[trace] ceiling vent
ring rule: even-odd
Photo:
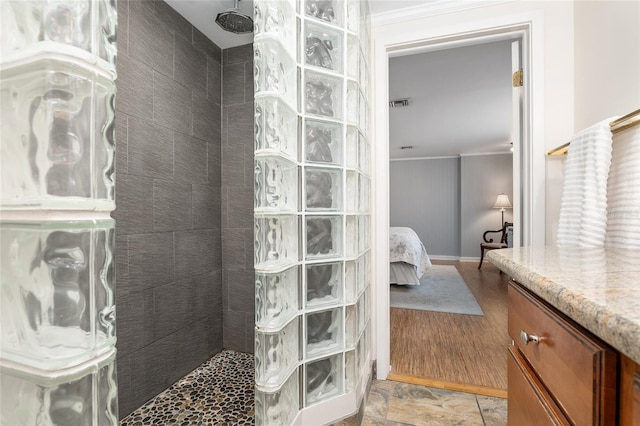
[[[407,107],[409,104],[409,99],[407,98],[408,99],[403,99],[393,100],[389,102],[389,106],[390,108],[394,108]]]

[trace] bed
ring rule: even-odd
[[[390,227],[390,284],[405,285],[420,285],[419,280],[431,266],[431,262],[424,246],[420,239],[413,229],[406,227]]]

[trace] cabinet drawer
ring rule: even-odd
[[[617,354],[604,344],[567,318],[549,307],[518,284],[511,282],[508,291],[508,301],[509,305],[508,324],[509,334],[527,362],[564,413],[575,425],[602,425],[615,424],[616,414],[616,382]],[[521,332],[535,336],[539,339],[537,343],[530,341],[526,344],[521,338]]]
[[[549,396],[547,392],[527,365],[523,361],[517,349],[512,346],[509,348],[508,365],[508,424],[522,426],[557,426],[570,424]]]

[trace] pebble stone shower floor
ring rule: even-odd
[[[254,425],[254,355],[224,349],[167,389],[120,421],[120,426],[197,425]]]

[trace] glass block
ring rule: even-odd
[[[364,253],[370,246],[370,240],[369,242],[371,232],[370,225],[370,216],[366,215],[359,215],[358,218],[358,253]]]
[[[284,271],[275,273],[256,273],[255,279],[256,293],[255,307],[256,319],[256,326],[273,329],[281,327],[294,316],[295,316],[298,310],[299,290],[299,275],[298,266],[294,266]]]
[[[296,0],[284,0],[280,1],[264,0],[254,0],[254,35],[255,39],[266,37],[278,39],[289,53],[292,58],[296,57],[295,52],[297,36],[297,27],[295,11],[296,9],[295,4]]]
[[[359,140],[360,136],[357,127],[351,126],[347,126],[346,145],[346,156],[345,163],[346,167],[356,169],[358,165],[358,152]]]
[[[342,308],[336,308],[334,309],[310,313],[306,314],[306,354],[307,358],[331,352],[342,348],[343,341],[342,312]]]
[[[351,216],[346,216],[345,231],[345,256],[348,258],[352,258],[357,257],[358,253],[358,241],[359,237],[358,226],[358,216],[353,216],[349,215]]]
[[[325,117],[342,118],[342,79],[307,71],[305,74],[305,99],[304,103],[306,113]]]
[[[354,347],[358,337],[358,322],[357,309],[356,305],[349,305],[345,307],[345,347],[350,348]]]
[[[368,328],[371,315],[370,305],[371,301],[371,290],[370,286],[367,286],[364,292],[366,296],[366,305],[364,313],[366,318],[365,321],[367,325],[366,325]]]
[[[358,89],[358,100],[359,98],[358,109],[355,111],[358,111],[358,123],[361,130],[363,134],[368,134],[369,122],[369,110],[368,105],[362,94]]]
[[[343,128],[341,124],[308,119],[305,119],[305,158],[307,162],[342,164],[343,138]]]
[[[365,100],[369,100],[370,91],[369,80],[369,67],[361,50],[359,53],[358,77],[360,88],[363,94],[364,94]]]
[[[363,330],[359,343],[359,352],[358,350],[359,360],[358,362],[359,366],[359,374],[360,376],[367,371],[370,367],[370,350],[369,331],[368,327]]]
[[[329,210],[340,210],[342,205],[342,172],[338,169],[327,169],[306,167],[305,172],[306,211]]]
[[[292,424],[297,415],[300,408],[299,391],[299,382],[298,371],[297,368],[280,388],[273,390],[267,390],[256,388],[255,393],[255,426],[284,425],[288,425]]]
[[[358,261],[345,261],[345,302],[349,304],[350,303],[354,303],[357,299],[358,285],[357,281],[358,277],[357,266],[358,268]]]
[[[357,83],[353,81],[348,81],[347,88],[347,110],[346,118],[348,123],[351,124],[358,125],[359,123],[360,103],[359,105],[360,97],[359,88]]]
[[[338,25],[340,25],[342,21],[342,3],[338,0],[305,0],[304,10],[305,16],[311,17],[322,21]]]
[[[355,212],[358,210],[359,200],[359,176],[357,172],[348,170],[346,172],[346,203],[345,210],[348,212]]]
[[[254,162],[255,166],[254,175],[254,207],[256,211],[265,211],[296,212],[298,207],[298,191],[297,164],[281,157],[275,156],[256,156]]]
[[[342,62],[344,53],[343,46],[343,33],[339,30],[325,27],[306,21],[305,24],[304,41],[305,49],[305,63],[306,65],[319,67],[339,72],[344,68]]]
[[[358,168],[363,174],[368,174],[369,169],[370,165],[370,158],[369,147],[367,141],[363,136],[359,137],[358,158]]]
[[[371,208],[371,179],[362,175],[360,178],[360,211],[365,212],[370,212]]]
[[[368,252],[358,258],[357,275],[357,294],[363,293],[364,289],[368,287],[370,279],[370,270],[369,272],[370,264],[370,253]]]
[[[342,216],[306,216],[306,258],[308,259],[337,257],[342,255]]]
[[[360,6],[361,0],[347,0],[347,29],[357,34],[359,33],[360,25]]]
[[[360,29],[359,37],[361,49],[365,58],[366,59],[371,58],[371,37],[369,25],[364,22],[368,17],[361,14]],[[361,4],[361,8],[368,8],[368,4]]]
[[[280,387],[296,367],[299,360],[298,350],[299,346],[298,341],[299,337],[298,332],[298,318],[296,317],[285,326],[282,330],[274,332],[263,332],[259,330],[255,330],[255,360],[256,384],[265,387]]]
[[[115,84],[97,67],[66,59],[41,59],[36,61],[0,70],[0,106],[3,119],[0,147],[0,166],[3,171],[0,200],[1,208],[115,210],[114,193],[114,106]]]
[[[87,361],[108,350],[115,344],[115,314],[113,264],[114,232],[114,221],[110,219],[93,221],[0,223],[0,264],[2,272],[0,276],[0,314],[2,321],[0,351],[2,359],[46,371],[74,366]]]
[[[356,351],[352,350],[345,353],[345,392],[351,392],[355,390],[358,380],[358,372],[359,374],[356,358]]]
[[[255,215],[254,244],[254,260],[256,269],[262,271],[273,271],[282,270],[298,262],[298,227],[297,216],[293,215],[269,216]]]
[[[349,78],[355,79],[359,79],[359,68],[360,48],[360,44],[357,36],[349,34],[347,37],[347,59],[346,71]]]
[[[342,297],[343,277],[343,273],[342,262],[331,262],[333,263],[311,264],[306,266],[306,307],[313,307],[336,303],[341,301]]]
[[[50,375],[32,375],[25,372],[4,367],[0,373],[0,425],[118,425],[118,405],[115,354],[114,349],[107,358],[97,362],[93,361],[79,369],[68,370]]]
[[[0,4],[2,19],[0,38],[0,61],[4,63],[41,54],[52,54],[61,53],[74,56],[92,62],[92,55],[96,55],[101,60],[97,63],[115,77],[116,37],[117,14],[115,0],[78,0],[74,1],[64,0],[43,1],[27,0],[3,0]]]
[[[267,153],[282,154],[297,162],[298,157],[297,153],[298,149],[298,128],[297,115],[295,111],[279,98],[275,96],[262,96],[255,99],[255,124],[254,128],[255,136],[255,147],[256,153]]]
[[[296,99],[297,95],[297,71],[294,59],[287,53],[282,45],[276,40],[266,38],[254,41],[254,77],[255,93],[256,97],[265,94],[279,96],[292,106],[297,105]]]
[[[366,324],[366,313],[368,305],[367,304],[368,300],[366,291],[361,294],[356,306],[357,306],[358,331],[358,334],[362,333]]]
[[[325,400],[338,395],[342,394],[344,372],[343,361],[342,353],[323,359],[318,360],[307,364],[305,370],[306,406]]]

